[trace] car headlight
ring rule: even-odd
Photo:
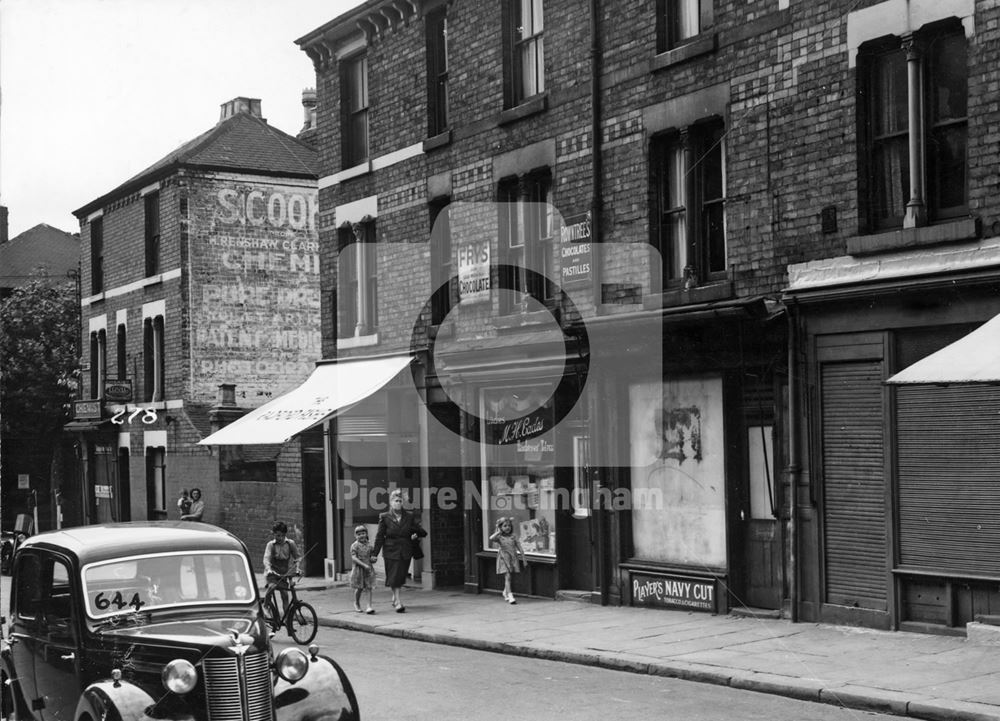
[[[296,682],[304,677],[308,668],[308,660],[305,654],[299,648],[286,648],[279,653],[276,659],[275,664],[277,672],[281,678],[292,683]]]
[[[196,684],[198,677],[196,669],[189,661],[182,659],[175,659],[166,665],[163,670],[161,676],[164,687],[171,692],[178,694],[183,694],[192,690]]]

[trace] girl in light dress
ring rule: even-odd
[[[351,545],[350,550],[353,565],[350,576],[350,586],[354,591],[355,600],[354,605],[355,611],[370,614],[376,613],[372,606],[372,592],[375,578],[372,549],[368,537],[368,532],[365,526],[358,525],[355,530],[355,542]],[[367,592],[367,607],[363,610],[360,604],[362,592]]]
[[[496,573],[504,576],[503,598],[510,604],[517,604],[511,588],[511,575],[520,571],[520,566],[518,562],[518,554],[520,558],[520,564],[526,563],[523,549],[513,531],[513,519],[509,517],[502,517],[497,520],[495,531],[489,538],[491,545],[495,543],[499,545],[496,563]]]

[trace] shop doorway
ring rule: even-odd
[[[744,540],[743,562],[745,571],[745,585],[742,597],[743,604],[750,607],[773,610],[781,607],[783,577],[781,531],[778,519],[778,502],[774,471],[774,424],[758,419],[746,425],[748,502],[741,511]],[[741,599],[733,599],[735,605]]]

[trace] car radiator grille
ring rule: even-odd
[[[206,701],[209,721],[272,721],[272,688],[270,671],[266,652],[258,654],[219,659],[207,659],[203,661]]]

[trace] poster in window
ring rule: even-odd
[[[722,382],[720,378],[693,378],[689,379],[632,384],[630,388],[630,419],[633,504],[632,519],[634,553],[637,559],[681,565],[723,567],[726,563],[725,488],[725,452],[723,430]]]

